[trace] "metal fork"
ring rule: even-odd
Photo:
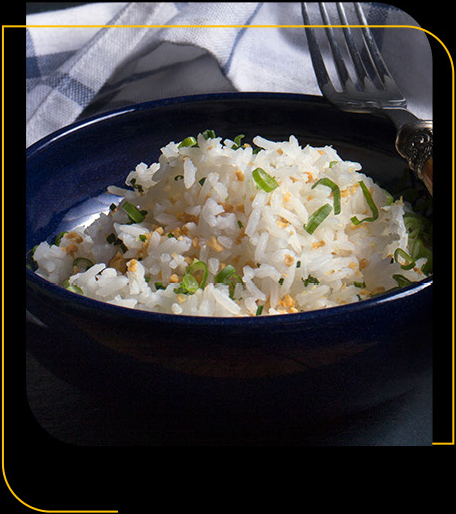
[[[432,158],[433,132],[432,121],[420,120],[407,109],[407,102],[387,68],[368,25],[360,3],[352,3],[358,22],[355,27],[349,25],[344,3],[337,3],[338,23],[332,25],[325,3],[318,3],[322,22],[313,25],[323,25],[331,56],[329,64],[334,67],[340,84],[335,84],[331,79],[318,41],[310,19],[308,6],[302,2],[302,12],[311,59],[320,89],[325,98],[342,110],[353,112],[370,113],[378,113],[388,116],[396,126],[397,134],[395,143],[398,153],[407,160],[409,166],[425,184],[431,194],[433,190],[433,162]],[[339,41],[335,35],[334,25],[341,26],[343,33],[343,40]]]

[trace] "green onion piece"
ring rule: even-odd
[[[406,212],[403,217],[404,221],[409,237],[414,238],[419,236],[423,232],[429,236],[432,228],[431,222],[428,219],[421,215],[417,213],[413,212]]]
[[[229,295],[233,300],[235,287],[236,283],[242,283],[241,279],[236,273],[235,269],[232,265],[228,265],[218,273],[215,278],[215,283],[222,283],[229,286]]]
[[[411,269],[416,266],[414,265],[416,264],[412,257],[408,255],[405,251],[400,248],[398,248],[394,253],[394,258],[395,262],[400,263],[402,269],[407,270]],[[406,262],[402,264],[401,264],[399,260],[399,256],[401,256]]]
[[[296,268],[300,268],[301,266],[301,261],[297,261],[296,266]]]
[[[128,201],[125,201],[122,207],[124,209],[128,216],[130,220],[134,223],[138,223],[142,222],[145,218],[146,211],[140,211]]]
[[[79,294],[83,294],[83,293],[82,289],[75,284],[70,284],[68,279],[63,283],[63,287],[69,291]]]
[[[94,265],[92,261],[89,259],[82,257],[78,257],[73,260],[73,266],[79,267],[77,268],[79,269],[84,268],[86,271]]]
[[[409,285],[413,282],[407,278],[402,275],[398,274],[394,274],[392,277],[398,284],[399,287],[404,287]]]
[[[246,136],[242,134],[240,134],[234,138],[234,144],[232,147],[233,150],[236,150],[240,148],[241,146],[241,140]]]
[[[374,202],[370,193],[363,181],[360,181],[359,183],[362,189],[366,201],[372,212],[372,216],[364,218],[365,219],[360,220],[355,216],[351,218],[352,223],[355,225],[365,222],[372,222],[376,220],[379,216],[377,207]]]
[[[111,202],[110,209],[111,211],[115,211],[117,207],[116,204],[112,203]]]
[[[341,206],[340,201],[341,195],[339,186],[332,181],[328,178],[322,178],[315,183],[312,187],[313,189],[320,184],[331,188],[333,194],[334,206],[334,214],[340,214],[341,210]]]
[[[158,282],[157,282],[155,283],[154,284],[154,285],[157,291],[158,290],[164,290],[165,288],[162,283]],[[150,276],[149,279],[150,281]]]
[[[394,198],[392,194],[387,191],[386,189],[382,189],[384,193],[387,198],[387,204],[388,206],[392,204],[394,202]]]
[[[257,168],[252,171],[252,176],[258,186],[262,188],[266,192],[270,192],[279,186],[274,177],[272,177],[261,168]]]
[[[194,276],[187,272],[183,277],[179,288],[173,289],[176,294],[182,293],[183,294],[193,294],[197,291],[199,287],[199,283],[197,281]]]
[[[59,246],[62,238],[69,233],[66,231],[62,231],[56,236],[54,241],[54,245]]]
[[[313,234],[316,229],[326,218],[330,213],[332,208],[330,204],[327,203],[315,211],[309,218],[308,222],[305,226],[304,224],[304,228],[309,234]]]
[[[140,233],[139,238],[142,242],[146,242],[147,238],[146,235],[142,234],[141,235]]]
[[[214,139],[216,136],[214,130],[205,130],[202,134],[205,139]]]
[[[194,276],[196,272],[202,271],[203,275],[201,281],[198,285],[203,290],[205,286],[207,281],[208,275],[208,271],[207,267],[205,263],[195,258],[192,264],[191,264],[187,267],[186,274],[190,274],[190,275]]]
[[[241,221],[239,220],[238,219],[237,223],[240,229],[244,228],[243,227],[243,225]]]
[[[187,292],[192,294],[196,292],[199,289],[200,285],[193,275],[189,273],[186,273],[183,278],[182,281],[182,287],[186,289]]]
[[[283,285],[284,281],[284,278],[283,277],[279,279],[278,283],[281,285]]]
[[[329,164],[329,168],[331,168],[335,165],[338,164],[339,161],[331,161]]]
[[[355,280],[354,285],[355,286],[359,288],[365,288],[366,286],[365,282],[356,282]]]
[[[257,316],[261,315],[264,307],[265,306],[262,305],[258,306],[256,313],[256,317]]]
[[[139,192],[142,193],[144,192],[142,185],[136,184],[136,178],[132,178],[130,181],[130,185]]]
[[[190,136],[186,138],[178,145],[178,148],[187,147],[191,147],[197,145],[197,140],[192,136]]]
[[[315,284],[317,285],[320,283],[318,279],[314,277],[309,274],[307,278],[307,279],[302,278],[305,288],[306,287],[311,283],[311,284]]]
[[[202,177],[204,178],[202,178],[197,182],[202,186],[203,186],[206,179],[206,177]]]

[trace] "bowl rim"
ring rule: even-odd
[[[334,109],[336,111],[341,111],[320,96],[296,93],[266,92],[228,92],[199,94],[164,98],[127,105],[92,115],[82,119],[73,122],[51,133],[36,141],[26,148],[26,160],[30,159],[40,152],[45,150],[48,146],[76,131],[81,130],[88,126],[119,116],[139,111],[155,109],[169,105],[217,100],[256,99],[287,100],[307,102],[318,104],[323,107]]]
[[[44,294],[62,302],[66,308],[70,307],[109,316],[121,314],[123,318],[174,325],[223,325],[257,326],[280,323],[280,324],[311,321],[365,311],[380,306],[387,305],[424,291],[433,285],[433,275],[404,287],[387,291],[374,297],[353,303],[294,313],[273,315],[230,317],[184,315],[151,311],[115,305],[71,292],[39,276],[26,265],[26,284],[35,291],[42,290]],[[340,111],[321,96],[293,93],[265,92],[223,92],[181,96],[154,100],[128,105],[90,116],[72,123],[47,135],[26,148],[26,163],[37,155],[74,132],[118,116],[145,110],[151,110],[169,105],[175,105],[180,103],[201,102],[215,100],[257,99],[288,100],[314,103]]]

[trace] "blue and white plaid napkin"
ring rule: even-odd
[[[293,2],[231,3],[134,2],[130,3],[92,3],[76,7],[27,16],[26,42],[27,146],[48,134],[80,118],[122,106],[156,99],[212,92],[245,91],[287,92],[320,95],[308,53],[305,32],[302,27],[277,27],[285,25],[302,25],[301,4]],[[432,60],[430,46],[424,31],[411,28],[374,29],[386,61],[408,101],[409,108],[419,116],[428,119],[432,117]],[[364,9],[369,24],[419,26],[410,16],[401,10],[384,4],[366,3]],[[193,25],[226,25],[226,27],[197,27]],[[169,24],[175,27],[156,27]],[[254,25],[271,25],[261,28]]]

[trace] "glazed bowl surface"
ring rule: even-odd
[[[354,304],[295,314],[241,318],[212,318],[153,313],[119,307],[86,298],[49,283],[26,267],[26,309],[45,325],[38,328],[47,335],[38,342],[28,339],[28,350],[52,372],[92,394],[111,396],[124,400],[146,398],[192,427],[211,424],[270,426],[299,426],[319,419],[354,413],[393,398],[414,388],[431,365],[432,345],[432,277],[398,290]],[[223,137],[232,138],[241,133],[249,140],[258,135],[275,140],[285,140],[293,133],[303,145],[333,145],[342,159],[360,162],[365,172],[386,188],[403,173],[405,164],[394,149],[395,128],[385,119],[366,115],[342,113],[318,97],[270,93],[226,93],[160,100],[111,111],[76,123],[44,138],[27,149],[26,214],[26,249],[95,218],[100,212],[108,210],[111,200],[105,189],[111,184],[123,186],[126,174],[142,161],[149,164],[157,160],[162,146],[208,129]]]

